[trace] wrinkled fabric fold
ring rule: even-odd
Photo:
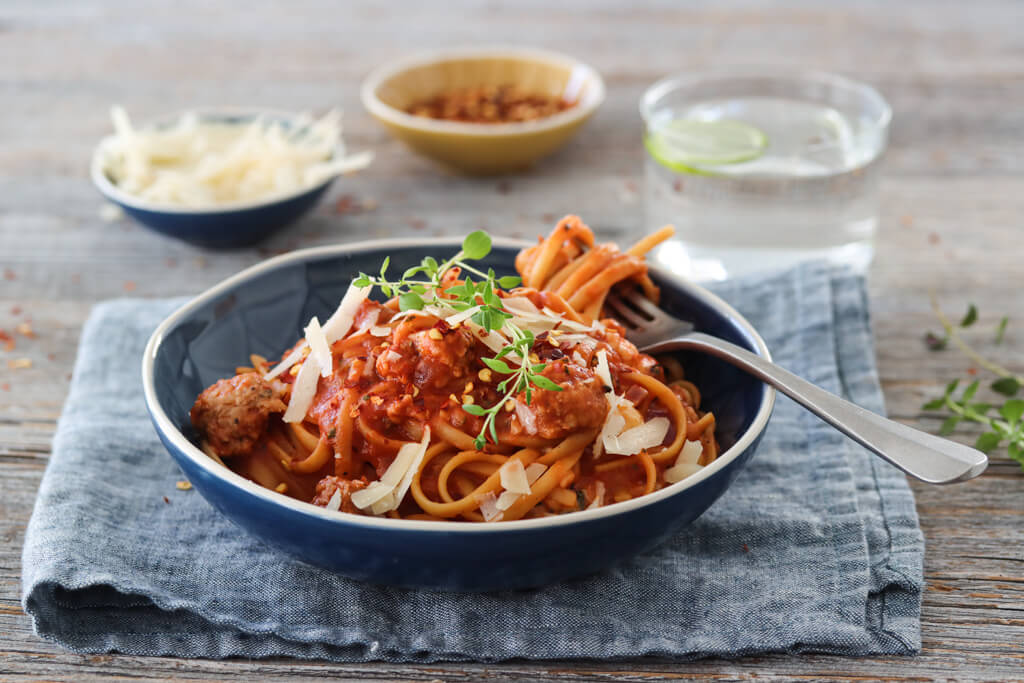
[[[117,300],[97,305],[85,326],[71,388],[27,532],[23,554],[23,602],[38,634],[76,652],[111,652],[192,657],[287,656],[352,661],[410,661],[587,658],[736,656],[769,652],[825,652],[850,655],[911,654],[919,650],[923,544],[911,491],[903,475],[781,396],[758,453],[727,492],[699,520],[659,548],[595,576],[528,591],[464,595],[364,585],[302,563],[260,543],[223,518],[195,492],[176,489],[182,474],[160,443],[146,413],[137,366],[149,334],[181,300]],[[745,315],[764,336],[777,363],[878,413],[884,410],[874,359],[865,285],[862,277],[810,263],[779,275],[716,285],[715,290]]]

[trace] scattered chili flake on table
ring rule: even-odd
[[[191,483],[183,480],[176,483],[176,488],[179,490],[186,491],[191,489],[192,487]]]
[[[553,115],[575,106],[576,101],[567,101],[558,95],[554,96],[542,93],[528,93],[513,85],[492,86],[488,85],[448,91],[434,97],[413,104],[406,111],[414,116],[471,123],[501,123],[531,121]]]
[[[10,314],[13,316],[17,316],[21,314],[23,310],[21,306],[17,305],[14,305],[10,310]]]
[[[163,500],[165,503],[166,504],[170,504],[170,501],[168,497],[167,496],[163,496]]]
[[[9,369],[27,369],[32,367],[32,360],[29,358],[19,358],[17,359],[11,359],[7,361],[7,365]]]
[[[4,279],[10,281],[16,280],[16,275],[14,271],[10,268],[6,268],[3,273]]]
[[[0,387],[3,391],[10,391],[11,386],[9,382],[4,382]]]
[[[137,286],[135,282],[128,280],[123,283],[123,289],[127,292],[131,292],[135,290]]]
[[[15,328],[18,333],[28,338],[36,338],[36,335],[30,323],[26,321],[19,324]]]
[[[4,330],[0,328],[0,341],[3,345],[4,350],[8,352],[15,350],[16,344],[15,339],[8,333]]]

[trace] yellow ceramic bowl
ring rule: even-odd
[[[364,80],[360,97],[367,110],[399,139],[416,151],[456,170],[474,174],[494,174],[519,170],[561,147],[594,112],[604,99],[605,89],[602,79],[594,69],[570,57],[537,49],[521,48],[447,49],[404,59],[378,68]],[[495,124],[464,123],[414,116],[404,111],[413,104],[452,90],[485,85],[515,85],[525,91],[577,99],[577,105],[557,114],[533,121]]]

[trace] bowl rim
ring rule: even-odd
[[[321,522],[356,525],[368,529],[468,534],[481,533],[510,533],[594,521],[627,513],[682,493],[724,469],[752,445],[766,427],[774,406],[776,390],[766,384],[762,385],[761,404],[750,425],[735,443],[713,462],[687,478],[661,489],[624,502],[563,515],[490,524],[460,521],[400,520],[333,511],[292,498],[263,487],[218,464],[192,443],[177,429],[163,410],[157,397],[154,373],[155,358],[165,335],[198,308],[228,291],[262,274],[287,265],[325,258],[405,247],[458,247],[462,242],[456,238],[442,239],[428,245],[421,238],[399,238],[306,248],[271,258],[251,266],[211,287],[171,313],[153,332],[145,348],[141,368],[146,406],[160,435],[169,440],[176,450],[198,467],[222,482],[297,514],[318,518]],[[750,323],[723,299],[699,286],[652,265],[652,270],[663,278],[672,280],[689,294],[710,305],[744,330],[754,342],[758,353],[767,360],[772,359],[766,343]],[[494,238],[493,245],[520,249],[533,243],[506,238]]]
[[[437,134],[482,137],[505,137],[536,133],[556,129],[587,118],[603,103],[606,95],[605,83],[597,70],[585,62],[565,54],[540,48],[510,45],[489,47],[454,47],[416,53],[381,65],[367,75],[360,86],[360,97],[364,107],[371,115],[397,126]],[[553,115],[532,121],[486,124],[439,120],[411,115],[384,102],[377,94],[381,85],[390,79],[411,69],[445,62],[483,58],[503,58],[557,64],[578,72],[583,80],[592,85],[575,106]]]
[[[314,185],[288,192],[274,194],[259,199],[239,201],[202,207],[186,207],[161,204],[142,199],[121,189],[108,178],[105,172],[105,156],[107,149],[116,140],[116,135],[106,135],[96,144],[90,159],[90,176],[94,185],[106,199],[127,208],[155,213],[170,214],[185,216],[216,215],[265,208],[292,200],[322,189],[333,182],[339,176],[333,175]],[[138,126],[143,127],[155,125],[178,118],[187,113],[194,112],[201,117],[218,118],[269,116],[280,120],[293,121],[300,117],[302,113],[263,107],[231,106],[199,106],[172,112],[148,119]],[[338,154],[342,148],[339,144],[333,154]]]

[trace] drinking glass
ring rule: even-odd
[[[672,76],[655,83],[643,95],[640,107],[645,126],[645,227],[649,231],[670,223],[676,226],[676,237],[656,250],[654,259],[676,272],[698,281],[719,280],[758,271],[781,269],[801,261],[820,258],[865,269],[872,259],[878,220],[879,174],[892,114],[890,106],[873,87],[837,75],[813,72],[788,75],[747,72]]]

